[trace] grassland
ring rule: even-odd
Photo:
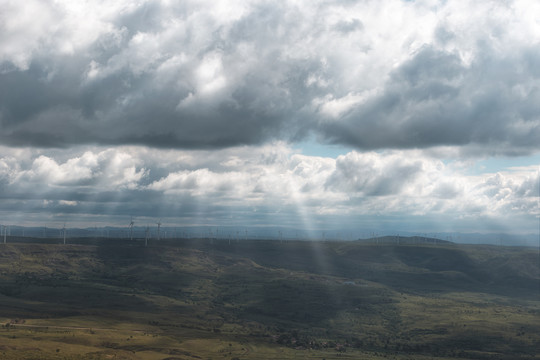
[[[540,359],[540,281],[538,249],[409,242],[306,242],[202,240],[173,240],[153,242],[146,248],[142,241],[70,239],[70,245],[46,244],[27,239],[0,247],[0,358],[8,359],[294,359]]]

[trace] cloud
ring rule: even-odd
[[[354,194],[359,193],[366,196],[373,196],[399,194],[402,188],[412,181],[422,171],[422,165],[420,161],[406,161],[400,156],[394,156],[382,157],[376,154],[361,154],[352,152],[346,155],[338,157],[336,161],[336,170],[332,175],[327,183],[327,186]]]
[[[138,186],[148,172],[142,167],[140,161],[125,151],[109,149],[97,152],[86,151],[78,156],[73,156],[63,161],[55,159],[59,155],[54,153],[45,155],[38,152],[31,154],[26,154],[27,159],[19,162],[14,161],[11,156],[0,157],[0,176],[2,186],[1,197],[6,200],[15,199],[40,201],[45,200],[61,201],[62,205],[76,205],[78,201],[88,201],[91,197],[95,197],[115,191],[127,191]]]
[[[363,24],[359,19],[355,18],[348,20],[342,20],[336,23],[333,28],[337,31],[339,32],[348,33],[356,31],[361,30],[364,28]]]
[[[473,145],[472,152],[481,144],[487,154],[525,154],[537,151],[537,140],[540,135],[540,124],[538,120],[538,95],[538,78],[530,78],[529,71],[516,70],[507,68],[510,63],[522,63],[511,59],[483,59],[466,67],[457,55],[425,47],[420,50],[414,57],[395,70],[385,87],[338,119],[321,123],[323,131],[329,135],[333,142],[370,149],[389,148],[423,148],[444,145],[463,147]]]
[[[80,148],[74,153],[61,150],[15,150],[3,147],[0,159],[0,194],[2,198],[0,213],[9,215],[14,205],[30,214],[65,216],[73,214],[88,221],[107,214],[113,219],[134,215],[141,221],[151,221],[151,217],[160,217],[169,223],[231,225],[277,224],[295,226],[316,227],[323,223],[353,223],[368,216],[391,216],[413,223],[428,216],[444,217],[448,221],[458,222],[463,219],[507,223],[513,219],[531,219],[535,230],[534,214],[538,214],[537,202],[539,177],[537,167],[519,167],[492,174],[469,175],[469,168],[460,163],[446,163],[415,150],[364,153],[353,151],[335,159],[300,154],[282,142],[263,146],[230,148],[219,152],[208,150],[164,150],[141,147]],[[18,152],[22,161],[12,161]]]
[[[100,1],[89,3],[66,1],[31,1],[7,1],[0,15],[0,197],[0,214],[10,217],[14,210],[33,219],[75,215],[90,219],[154,216],[191,224],[211,223],[300,224],[311,227],[385,217],[402,220],[402,224],[429,217],[459,222],[529,224],[537,213],[538,171],[528,167],[499,168],[498,172],[478,174],[477,160],[492,157],[538,154],[540,143],[540,27],[534,14],[540,13],[540,4],[517,0],[509,3],[487,0],[472,3],[439,1],[353,1],[271,2],[260,0],[219,3],[208,1]],[[343,154],[337,158],[303,155],[300,150],[307,141],[338,145]]]
[[[0,141],[11,146],[66,147],[83,144],[119,145],[134,144],[161,148],[204,149],[256,145],[278,140],[293,141],[314,133],[321,142],[344,144],[362,150],[427,148],[441,146],[456,146],[465,154],[524,154],[538,151],[539,125],[539,77],[538,24],[531,15],[537,5],[516,1],[510,5],[486,0],[468,4],[448,2],[407,2],[395,1],[279,3],[261,1],[233,2],[226,6],[204,1],[176,3],[148,1],[82,4],[67,1],[10,3],[3,9],[0,48]]]

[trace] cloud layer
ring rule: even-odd
[[[277,140],[293,141],[314,133],[321,142],[342,144],[362,150],[427,148],[453,145],[466,155],[527,154],[539,151],[540,125],[539,110],[540,26],[533,14],[540,12],[537,4],[526,1],[479,1],[469,4],[457,2],[392,0],[388,1],[319,1],[306,3],[251,1],[217,3],[204,1],[78,2],[4,1],[0,24],[0,142],[12,146],[66,147],[81,144],[134,144],[165,148],[204,149],[263,144]]]
[[[139,223],[161,217],[168,224],[205,225],[277,225],[314,229],[381,226],[393,228],[532,232],[537,230],[539,176],[537,162],[540,145],[540,4],[525,0],[468,2],[425,0],[271,2],[259,0],[217,2],[204,0],[190,1],[5,1],[0,17],[0,222],[62,223],[73,218],[84,224],[124,224],[133,214]],[[344,151],[334,158],[301,152],[314,144],[326,150],[335,145]],[[507,162],[495,171],[478,169],[484,159],[503,159]],[[507,165],[510,160],[528,158],[527,165]]]
[[[15,203],[26,214],[55,214],[51,221],[59,221],[75,214],[87,225],[105,215],[113,221],[122,221],[130,214],[149,222],[161,217],[170,224],[191,225],[235,225],[239,226],[271,224],[302,227],[307,229],[333,227],[343,223],[354,224],[354,219],[375,215],[396,217],[397,224],[434,216],[444,218],[445,226],[463,221],[482,227],[482,222],[494,222],[503,219],[508,229],[518,232],[534,230],[534,216],[539,215],[537,204],[539,173],[535,167],[512,168],[505,172],[471,175],[468,168],[459,162],[445,163],[435,158],[423,155],[417,151],[400,151],[360,153],[353,151],[336,159],[302,155],[281,142],[263,147],[240,147],[218,152],[206,151],[152,150],[142,147],[120,147],[113,149],[80,149],[68,158],[55,152],[3,150],[6,155],[0,158],[1,214],[7,216]],[[531,220],[533,228],[516,228]]]

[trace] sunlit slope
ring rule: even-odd
[[[0,352],[9,358],[37,352],[45,358],[78,358],[83,354],[104,359],[114,355],[128,359],[248,358],[341,358],[345,356],[369,358],[420,356],[447,358],[535,358],[540,341],[540,318],[538,253],[536,249],[483,246],[459,246],[449,243],[414,243],[403,239],[399,242],[306,242],[202,240],[155,241],[145,248],[143,243],[115,240],[91,243],[71,238],[71,245],[35,244],[10,244],[0,247],[0,319],[4,324],[0,338]]]

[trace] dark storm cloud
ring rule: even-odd
[[[436,50],[431,47],[425,47],[411,59],[395,70],[381,92],[336,121],[322,123],[322,131],[328,135],[332,142],[343,143],[366,149],[391,148],[421,148],[440,145],[472,146],[481,144],[488,153],[528,153],[538,150],[540,135],[540,90],[535,72],[531,66],[531,48],[524,53],[513,54],[508,58],[495,58],[486,53],[483,58],[467,66],[454,54]]]
[[[182,89],[168,84],[155,84],[150,74],[135,77],[127,70],[121,71],[87,86],[81,86],[77,81],[82,70],[58,74],[51,80],[44,79],[45,75],[39,65],[32,64],[28,70],[0,74],[0,117],[3,131],[0,136],[4,145],[65,146],[84,143],[120,144],[124,143],[141,144],[159,147],[201,148],[208,147],[224,147],[239,144],[257,143],[279,135],[286,127],[284,123],[290,110],[290,103],[284,91],[266,88],[255,77],[251,77],[251,82],[236,88],[230,99],[215,102],[196,104],[179,109],[178,104],[189,96],[189,88]],[[268,99],[266,103],[261,103],[262,98]]]
[[[118,30],[113,34],[107,33],[97,38],[89,47],[69,56],[48,52],[32,57],[27,69],[15,69],[4,61],[4,68],[12,70],[0,73],[0,118],[2,129],[0,140],[5,144],[19,146],[23,145],[62,147],[85,143],[114,144],[140,144],[158,147],[189,148],[219,148],[242,144],[257,144],[275,138],[293,138],[299,131],[296,123],[302,115],[299,111],[309,100],[309,91],[304,95],[303,82],[317,61],[289,58],[279,43],[288,33],[276,37],[276,28],[292,25],[294,19],[286,16],[287,12],[275,7],[259,6],[227,28],[203,13],[198,21],[190,22],[190,12],[180,7],[165,9],[156,3],[143,5],[131,13],[119,15],[114,23]],[[173,21],[186,24],[173,31],[166,27]],[[207,36],[199,40],[197,32]],[[241,54],[244,44],[248,53]],[[196,29],[205,25],[208,29]]]
[[[540,134],[540,49],[525,37],[534,34],[534,27],[514,13],[491,2],[479,2],[473,11],[501,11],[501,16],[480,23],[466,13],[455,19],[456,4],[441,3],[428,10],[421,4],[394,1],[350,3],[346,7],[330,2],[299,4],[256,1],[225,6],[186,2],[179,4],[144,2],[138,4],[116,3],[117,9],[77,6],[69,3],[33,4],[43,15],[39,21],[29,21],[14,3],[6,11],[5,39],[0,44],[0,143],[12,146],[65,147],[80,144],[119,145],[134,144],[165,148],[203,149],[259,144],[278,139],[297,141],[313,133],[323,142],[343,144],[364,150],[457,146],[470,153],[515,155],[538,151]],[[509,27],[516,22],[523,28],[523,36]]]

